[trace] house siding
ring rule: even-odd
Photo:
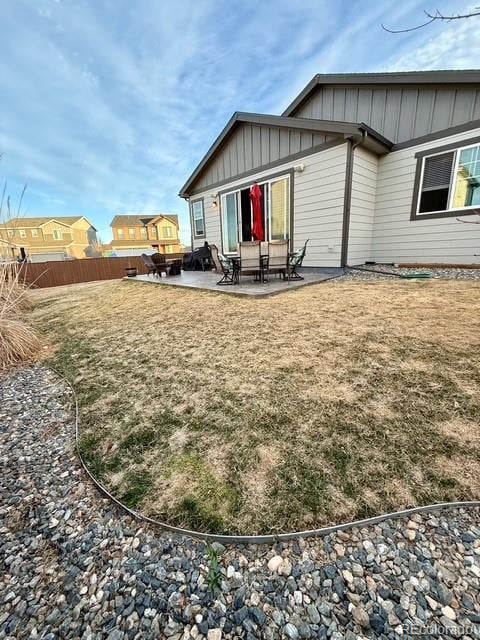
[[[10,227],[4,225],[0,225],[0,240],[4,240],[0,244],[0,255],[11,258],[13,253],[9,243],[15,244],[13,255],[19,255],[22,247],[28,258],[52,254],[57,255],[67,255],[74,258],[86,258],[90,248],[96,241],[96,232],[94,228],[87,220],[80,218],[73,222],[65,222],[61,218],[44,221],[37,219],[35,224],[30,222],[28,218],[23,222],[21,218],[12,223]],[[60,239],[55,239],[53,231],[58,231],[62,234]],[[8,234],[7,227],[13,231],[11,238]]]
[[[375,216],[373,228],[373,242],[372,259],[378,262],[389,263],[448,263],[469,264],[478,263],[480,259],[474,255],[480,253],[480,225],[462,224],[455,217],[418,220],[410,220],[416,165],[415,153],[437,148],[450,143],[468,144],[470,140],[480,135],[480,129],[472,130],[394,152],[379,159],[375,206]]]
[[[348,255],[347,261],[349,265],[362,264],[372,259],[372,244],[375,209],[375,202],[378,167],[378,157],[360,146],[354,150],[354,155],[352,175],[352,191],[351,195]]]
[[[393,142],[398,143],[468,122],[480,118],[480,89],[461,85],[415,86],[410,85],[380,86],[319,86],[308,99],[293,112],[290,116],[328,120],[354,122],[364,122]]]
[[[275,168],[275,173],[289,170],[300,163],[305,165],[305,172],[293,174],[293,237],[294,247],[298,249],[308,238],[309,242],[304,266],[340,267],[346,158],[347,154],[347,144],[343,143],[320,152],[308,155],[303,159],[296,159],[294,163],[288,163]],[[205,240],[222,248],[220,213],[220,208],[213,208],[214,195],[208,190],[191,197],[191,201],[203,197],[204,205],[206,237],[193,240],[195,249],[202,246]],[[247,181],[252,183],[256,180],[269,176],[272,172],[267,170],[252,175]],[[222,187],[222,191],[245,184],[245,179],[234,180]]]
[[[233,178],[238,175],[261,167],[334,139],[335,137],[321,132],[316,132],[288,129],[271,126],[242,123],[236,127],[232,134],[203,171],[195,181],[194,188],[196,194],[211,185]]]

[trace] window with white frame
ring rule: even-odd
[[[173,231],[172,227],[168,226],[164,226],[162,231],[163,235],[163,238],[172,238],[173,236]]]
[[[122,229],[117,229],[117,236],[119,240],[123,240],[124,238],[124,230]]]
[[[38,230],[36,229],[32,229],[31,231],[32,237],[37,238],[38,236]]]
[[[129,239],[135,239],[135,228],[130,228],[128,229]]]
[[[425,156],[419,160],[422,164],[415,212],[419,218],[423,214],[438,214],[453,215],[460,210],[480,208],[480,145],[476,144]]]
[[[13,230],[7,230],[7,236],[10,238],[14,237],[13,236]]]
[[[19,233],[20,238],[26,238],[27,234],[26,235],[26,230],[22,229],[21,230],[20,228]]]
[[[147,238],[147,228],[145,227],[141,227],[140,230],[140,234],[142,238]]]
[[[53,232],[53,239],[56,240],[62,240],[62,232],[58,229],[54,229]]]
[[[155,226],[151,226],[153,227],[150,227],[150,238],[153,239],[158,239],[157,229]]]
[[[193,220],[194,236],[197,238],[205,236],[205,227],[204,206],[203,199],[192,201],[192,216]]]

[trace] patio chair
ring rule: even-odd
[[[285,279],[286,276],[289,280],[288,251],[289,240],[274,240],[269,242],[268,247],[268,259],[266,267],[266,270],[268,274],[272,273],[279,274]]]
[[[147,270],[147,275],[154,274],[154,276],[157,272],[157,269],[150,255],[145,254],[141,254],[141,257]]]
[[[163,271],[167,276],[168,271],[168,266],[166,262],[165,256],[159,252],[152,254],[151,258],[155,266],[156,270],[156,274],[161,278],[161,275]]]
[[[216,273],[223,274],[222,278],[217,282],[217,285],[229,285],[234,284],[234,279],[233,266],[231,262],[229,262],[227,258],[218,252],[217,246],[213,244],[209,246]]]
[[[309,239],[307,239],[304,245],[292,255],[290,257],[288,266],[289,278],[291,280],[303,280],[304,278],[299,274],[297,270],[302,266],[303,260],[306,254],[306,249]]]
[[[263,269],[261,255],[261,243],[258,241],[247,241],[239,243],[239,255],[240,257],[238,271],[238,275],[254,275],[256,279],[263,279]]]

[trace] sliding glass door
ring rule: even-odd
[[[238,246],[238,192],[235,192],[222,195],[222,222],[223,244],[223,249],[224,253],[236,253]]]
[[[258,182],[262,192],[262,207],[264,218],[264,240],[283,240],[290,239],[291,232],[290,228],[291,210],[291,192],[290,175]],[[251,185],[240,190],[232,191],[221,196],[221,213],[223,253],[234,253],[238,252],[238,242],[252,240],[251,231],[253,224],[253,215],[249,195]]]

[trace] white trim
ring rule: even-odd
[[[204,203],[203,199],[199,199],[195,200],[192,200],[191,204],[192,212],[193,230],[195,238],[204,238],[206,234],[205,231],[205,218]],[[199,204],[201,208],[201,216],[196,218],[195,205]],[[202,224],[202,232],[197,231],[196,222],[201,220]]]
[[[38,227],[42,227],[53,222],[55,222],[70,229],[72,224],[66,223],[58,219],[52,218],[53,219],[49,219],[45,222],[38,225]]]

